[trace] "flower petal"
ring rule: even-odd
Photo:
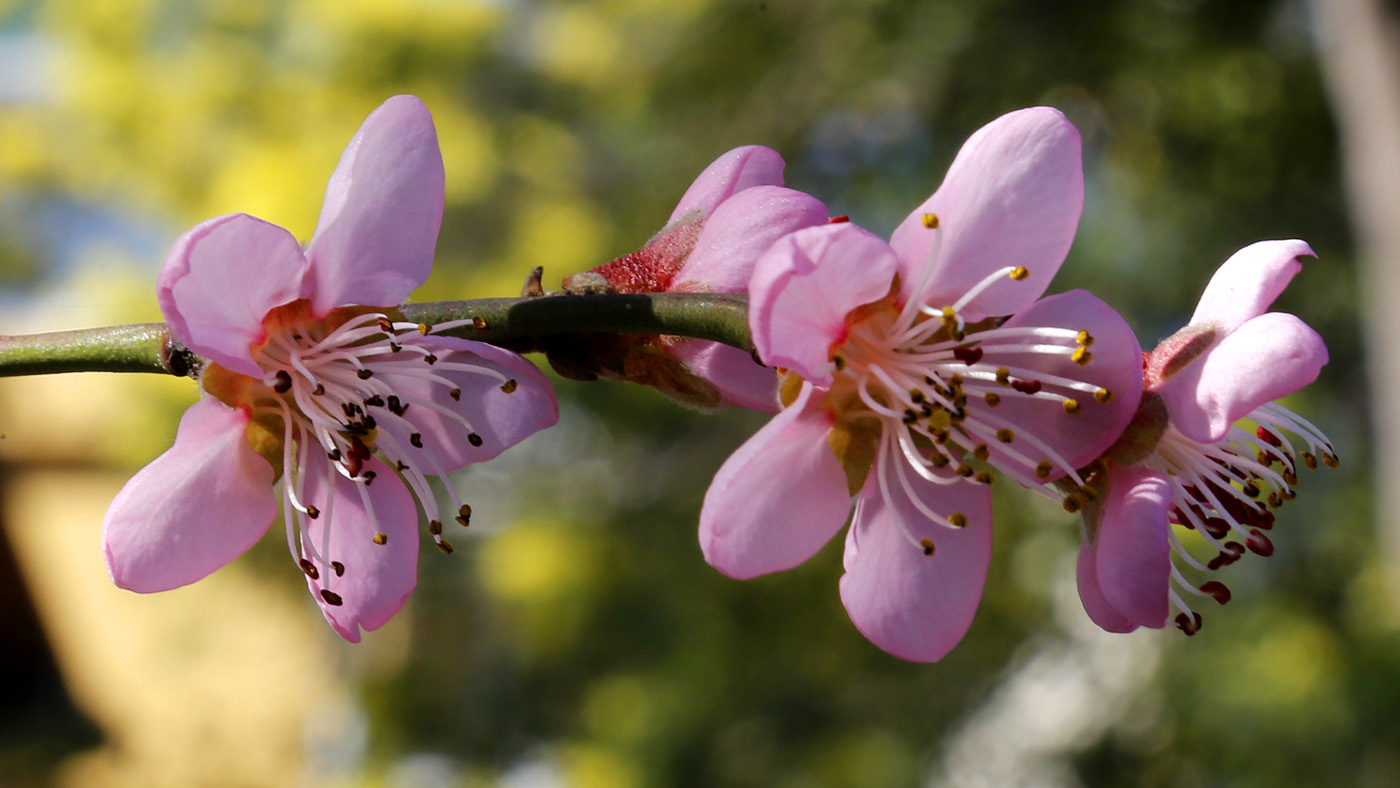
[[[1157,628],[1164,626],[1169,613],[1170,552],[1168,511],[1171,506],[1171,484],[1165,475],[1142,466],[1114,467],[1110,472],[1108,492],[1104,499],[1095,539],[1095,573],[1104,599],[1116,612],[1135,625]]]
[[[1223,438],[1233,423],[1261,405],[1292,393],[1313,381],[1328,360],[1328,352],[1321,337],[1296,316],[1284,313],[1267,313],[1244,323],[1181,372],[1159,384],[1158,391],[1166,401],[1172,424],[1185,436],[1200,443],[1212,443]]]
[[[827,442],[832,417],[818,406],[822,391],[805,384],[795,401],[749,439],[721,467],[707,491],[701,512],[699,538],[706,561],[729,577],[745,579],[794,567],[814,555],[844,524],[851,505],[846,476]]]
[[[1093,339],[1088,363],[1079,366],[1069,355],[1015,351],[1015,347],[1035,344],[1033,339],[1015,335],[997,341],[998,328],[972,336],[993,337],[978,344],[984,352],[977,368],[985,374],[1000,367],[1030,372],[1020,379],[1057,378],[1081,382],[1110,392],[1109,402],[1098,402],[1095,390],[1067,392],[1082,407],[1071,416],[1060,399],[1022,396],[1012,389],[985,382],[968,394],[986,389],[1000,393],[999,405],[990,408],[982,396],[970,396],[967,406],[970,416],[963,426],[975,429],[978,438],[988,443],[996,467],[1017,477],[1022,483],[1032,487],[1060,477],[1060,469],[1043,479],[1035,476],[1037,463],[1049,459],[1055,468],[1079,468],[1100,455],[1117,440],[1137,409],[1142,387],[1141,351],[1133,332],[1112,308],[1086,291],[1078,290],[1045,298],[1004,323],[1002,332],[1023,328],[1057,328],[1088,332]],[[1008,445],[996,440],[996,430],[1003,426],[1011,428],[1016,438]],[[1051,384],[1045,388],[1062,391]]]
[[[1191,320],[1192,325],[1213,324],[1227,334],[1248,320],[1263,314],[1301,268],[1301,256],[1316,256],[1310,246],[1302,240],[1275,240],[1255,243],[1236,252],[1218,269],[1205,289]]]
[[[906,293],[937,307],[952,305],[987,276],[1006,266],[1024,266],[1030,274],[1023,282],[1008,278],[994,283],[961,310],[969,321],[1015,313],[1040,297],[1067,254],[1076,231],[1084,200],[1080,133],[1057,109],[1038,107],[1005,114],[974,133],[961,148],[940,188],[895,230],[890,243],[900,257]],[[938,230],[929,229],[923,221],[926,213],[938,216]],[[918,295],[908,292],[922,280],[927,283]]]
[[[157,295],[160,308],[175,337],[192,350],[237,373],[261,378],[263,373],[253,360],[249,347],[265,338],[264,318],[270,309],[300,299],[307,262],[296,239],[286,229],[246,214],[231,214],[204,221],[181,236],[170,252],[157,279]]]
[[[750,326],[759,355],[768,366],[788,368],[818,385],[830,382],[832,373],[831,348],[846,338],[848,313],[858,307],[878,300],[888,294],[898,265],[893,252],[883,240],[848,222],[808,228],[783,237],[758,259],[750,286]]]
[[[104,554],[114,584],[139,593],[168,590],[197,581],[239,556],[263,535],[277,514],[277,502],[272,492],[274,468],[252,449],[245,432],[250,417],[242,409],[231,409],[210,397],[193,404],[182,416],[174,445],[140,471],[118,493],[107,512],[103,528]]]
[[[776,186],[758,186],[739,193],[721,203],[705,222],[693,249],[675,278],[670,290],[680,292],[742,292],[747,291],[757,258],[780,238],[801,228],[827,224],[828,213],[824,203],[805,193]]]
[[[415,586],[418,551],[418,507],[406,486],[393,470],[375,458],[366,463],[364,468],[377,474],[370,485],[356,483],[335,472],[318,447],[313,447],[305,463],[304,501],[321,509],[320,517],[307,521],[301,539],[309,556],[313,550],[323,558],[317,580],[307,577],[307,585],[332,628],[349,642],[360,642],[362,630],[373,630],[383,625],[402,607]],[[343,567],[343,575],[324,564],[338,561]],[[342,604],[331,604],[324,591],[333,593]],[[376,544],[374,538],[379,532],[386,536],[385,544]]]
[[[330,180],[317,229],[305,253],[311,262],[306,294],[318,316],[339,305],[397,306],[429,276],[444,206],[444,171],[436,133],[429,111],[417,97],[401,95],[392,97],[372,112],[346,148]]]
[[[929,519],[910,498],[911,491],[888,477],[883,491],[878,476],[902,471],[882,466],[870,475],[859,499],[854,520],[847,537],[844,574],[840,582],[840,596],[854,624],[874,645],[900,658],[922,662],[936,662],[961,641],[973,619],[981,597],[990,560],[992,537],[991,506],[988,486],[960,480],[948,485],[933,484],[910,475],[910,488],[926,508],[938,513],[960,512],[968,518],[967,526],[958,529]],[[927,555],[919,542],[929,538],[935,547],[932,555]]]
[[[1098,578],[1097,557],[1095,546],[1091,540],[1086,539],[1082,542],[1078,555],[1076,576],[1078,592],[1083,606],[1090,619],[1103,630],[1114,633],[1125,633],[1134,631],[1139,626],[1123,616],[1109,603],[1105,597]]]
[[[730,346],[705,340],[689,339],[669,347],[668,352],[687,366],[691,371],[705,379],[718,388],[727,404],[775,414],[780,408],[777,393],[778,379],[775,371],[756,362],[751,354]]]
[[[783,185],[784,162],[777,152],[762,146],[743,146],[725,153],[708,166],[696,179],[683,196],[667,222],[671,222],[695,210],[702,220],[709,217],[716,207],[742,190],[761,185]]]
[[[404,452],[403,461],[432,475],[455,471],[469,464],[489,460],[534,433],[558,422],[558,405],[548,379],[532,362],[513,352],[480,342],[445,336],[407,334],[402,339],[404,350],[375,365],[375,374],[403,403],[413,403],[402,419],[395,419],[389,411],[376,411],[380,429],[390,431]],[[423,355],[408,348],[415,345],[431,351],[438,360],[430,366]],[[417,431],[423,448],[412,447],[411,435]],[[453,399],[449,393],[453,387],[460,390],[460,399]],[[425,376],[437,376],[437,382]]]

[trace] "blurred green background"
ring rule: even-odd
[[[1255,239],[1303,237],[1319,252],[1278,304],[1316,326],[1333,353],[1322,380],[1288,402],[1336,441],[1343,469],[1306,474],[1275,535],[1278,554],[1228,569],[1235,599],[1190,640],[1173,631],[1104,636],[1080,612],[1072,583],[1078,524],[1056,506],[1006,485],[997,492],[999,535],[986,597],[966,641],[940,665],[908,665],[873,648],[851,627],[838,601],[839,543],[791,573],[735,583],[704,564],[694,535],[700,500],[714,469],[764,418],[741,411],[701,417],[639,387],[558,381],[562,425],[455,479],[476,514],[454,557],[424,550],[420,586],[404,614],[354,648],[325,628],[275,537],[202,584],[144,598],[111,589],[99,557],[101,512],[123,480],[165,447],[196,389],[186,381],[95,375],[5,381],[0,391],[0,510],[6,535],[0,565],[0,786],[327,786],[556,788],[1010,786],[1400,786],[1400,623],[1370,494],[1368,420],[1353,244],[1333,118],[1309,7],[1293,0],[905,0],[600,0],[8,0],[0,8],[0,330],[13,333],[158,318],[152,281],[169,243],[197,220],[245,210],[309,236],[339,152],[365,115],[391,93],[417,93],[435,113],[446,164],[448,205],[434,275],[414,300],[515,294],[531,266],[545,265],[546,284],[638,248],[664,221],[695,173],[733,145],[764,143],[786,156],[788,183],[883,234],[932,191],[965,136],[1003,112],[1037,103],[1060,107],[1083,132],[1088,198],[1079,236],[1053,291],[1085,286],[1124,312],[1147,347],[1185,322],[1216,264]]]

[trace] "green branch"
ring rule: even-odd
[[[484,342],[519,347],[522,340],[567,334],[600,333],[663,334],[711,340],[752,351],[747,322],[747,296],[740,294],[687,293],[683,294],[626,294],[560,295],[404,304],[400,311],[410,320],[430,324],[472,319],[475,324],[442,332]],[[94,371],[163,373],[183,376],[198,368],[201,360],[174,340],[163,323],[147,323],[18,336],[0,336],[0,376],[12,376]]]

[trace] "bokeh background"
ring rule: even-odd
[[[477,514],[453,557],[424,550],[420,586],[404,613],[354,647],[325,628],[275,537],[201,584],[152,597],[114,590],[101,565],[102,511],[125,479],[170,443],[180,411],[198,395],[191,382],[126,374],[2,380],[0,411],[0,786],[71,788],[225,786],[552,788],[1012,786],[1391,786],[1400,784],[1400,602],[1394,517],[1374,495],[1394,448],[1366,392],[1395,393],[1364,355],[1391,360],[1385,231],[1400,211],[1383,193],[1400,175],[1385,141],[1400,140],[1400,83],[1373,49],[1395,33],[1376,2],[1272,0],[765,0],[4,0],[0,23],[0,330],[13,333],[158,319],[152,278],[171,241],[191,224],[222,212],[249,211],[309,237],[339,151],[367,112],[395,92],[419,94],[434,112],[446,161],[448,206],[434,275],[415,300],[515,294],[530,267],[544,265],[547,285],[641,246],[704,164],[736,144],[763,143],[786,156],[788,182],[884,234],[936,187],[962,139],[1001,112],[1038,103],[1062,108],[1084,134],[1088,199],[1080,234],[1053,290],[1087,287],[1123,311],[1147,347],[1185,322],[1213,268],[1241,245],[1267,238],[1305,237],[1318,252],[1279,303],[1319,329],[1333,352],[1321,381],[1287,401],[1334,438],[1343,468],[1306,474],[1276,533],[1277,554],[1229,569],[1235,599],[1190,640],[1174,631],[1105,636],[1083,618],[1072,585],[1078,524],[1054,505],[1008,485],[998,491],[999,533],[985,600],[966,641],[940,665],[909,665],[874,649],[851,627],[838,601],[839,543],[795,571],[740,584],[705,566],[694,536],[699,503],[713,470],[764,419],[742,411],[702,417],[637,386],[558,382],[562,424],[454,480]]]

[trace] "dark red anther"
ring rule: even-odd
[[[337,594],[327,589],[321,589],[320,594],[324,601],[331,606],[339,606],[343,605],[343,599]]]
[[[1225,543],[1223,550],[1216,557],[1211,559],[1207,565],[1209,569],[1216,570],[1234,563],[1239,560],[1246,548],[1241,544],[1235,542]]]
[[[1261,426],[1256,428],[1256,436],[1262,441],[1276,447],[1282,447],[1282,440],[1264,427]]]
[[[1229,523],[1223,519],[1218,517],[1212,517],[1204,520],[1203,525],[1206,532],[1215,539],[1223,539],[1229,534],[1231,527]]]
[[[1271,556],[1274,552],[1274,546],[1271,540],[1258,529],[1252,529],[1246,543],[1249,549],[1256,554],[1265,557]]]
[[[1042,387],[1042,383],[1038,380],[1013,380],[1010,384],[1013,389],[1021,393],[1028,395],[1033,395],[1039,392]]]
[[[953,349],[952,353],[955,358],[969,366],[977,363],[983,357],[984,352],[980,347],[964,346],[958,346]]]
[[[275,382],[273,386],[273,390],[278,393],[285,393],[291,389],[292,385],[292,381],[288,372],[284,370],[278,370],[275,375]]]
[[[315,580],[319,579],[319,571],[315,565],[308,559],[303,558],[298,562],[302,570],[310,579]]]
[[[1226,585],[1218,581],[1212,580],[1204,583],[1199,587],[1199,590],[1213,597],[1219,604],[1223,605],[1229,602],[1232,598],[1232,594]]]
[[[850,221],[849,216],[845,215],[836,216],[830,217],[828,223],[833,224],[845,223]]]
[[[1174,619],[1176,626],[1188,636],[1192,636],[1200,630],[1202,623],[1201,617],[1198,613],[1192,612],[1189,616],[1185,613],[1180,613]]]
[[[332,561],[331,566],[337,577],[343,576],[345,569],[343,563],[336,561]]]

